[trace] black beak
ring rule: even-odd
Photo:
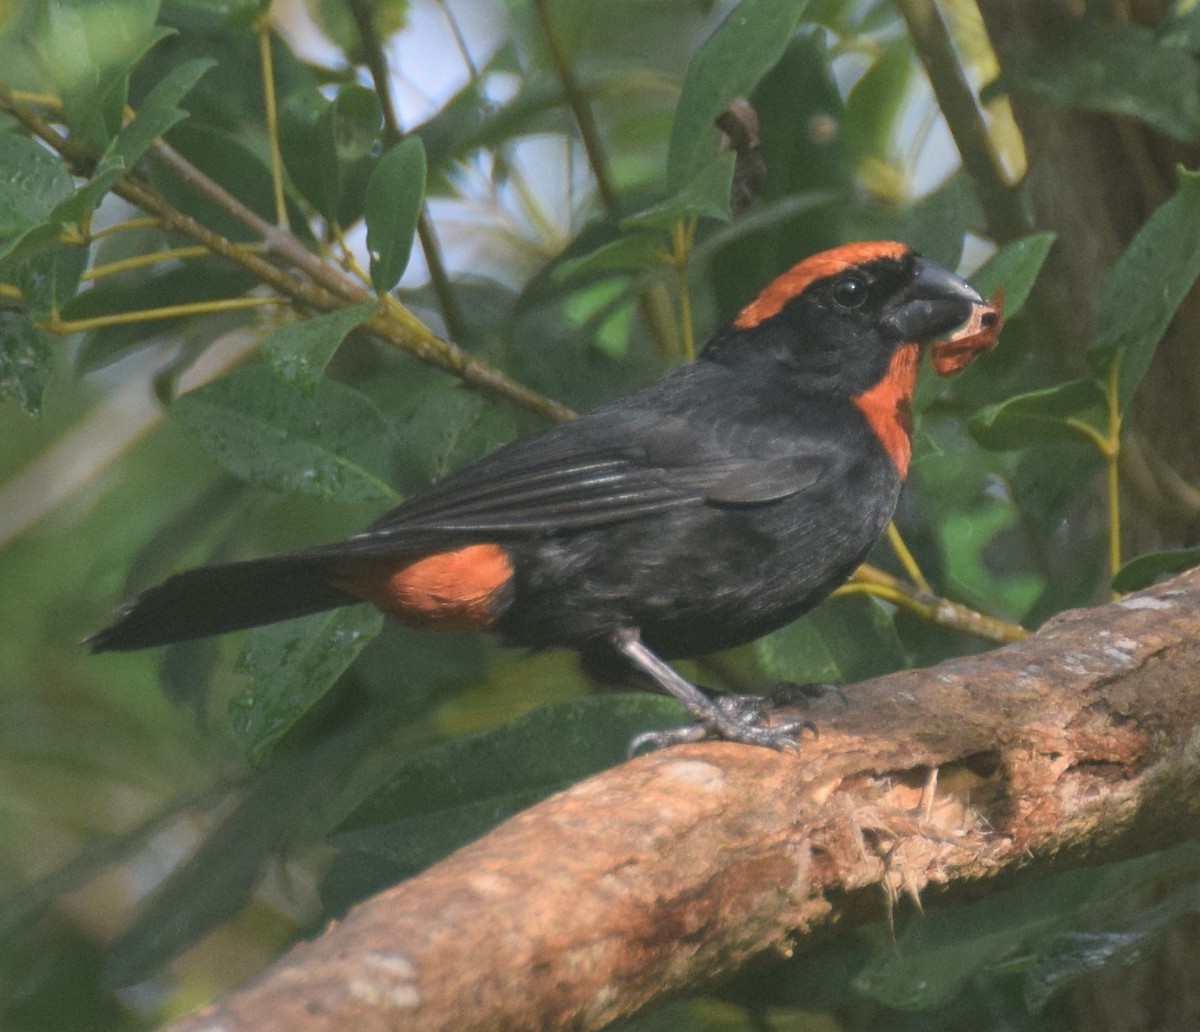
[[[895,334],[896,339],[908,342],[924,342],[947,333],[965,322],[969,317],[974,306],[983,303],[983,298],[964,280],[925,258],[917,256],[914,261],[914,275],[912,281],[892,299],[883,316],[884,325]]]

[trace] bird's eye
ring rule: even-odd
[[[859,307],[866,301],[868,294],[867,284],[863,278],[857,275],[846,275],[836,280],[832,286],[832,294],[834,301],[840,306],[847,309]]]

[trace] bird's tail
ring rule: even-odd
[[[199,568],[177,574],[119,607],[114,623],[85,640],[93,652],[126,651],[209,636],[279,621],[362,601],[335,585],[336,573],[329,562],[294,554]]]

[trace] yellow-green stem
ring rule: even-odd
[[[109,326],[130,324],[168,318],[175,318],[284,304],[288,299],[279,297],[242,297],[219,300],[189,303],[120,313],[75,320],[61,320],[57,316],[39,323],[40,328],[59,335],[90,331]]]
[[[1119,477],[1119,461],[1120,457],[1122,417],[1119,404],[1118,375],[1120,356],[1119,352],[1110,367],[1106,395],[1108,414],[1108,437],[1105,455],[1107,466],[1109,523],[1109,552],[1110,576],[1114,577],[1122,565]],[[1114,591],[1114,597],[1120,594]]]
[[[672,240],[671,263],[676,272],[680,314],[681,333],[685,359],[690,362],[695,359],[696,351],[693,318],[688,277],[688,267],[691,248],[695,238],[697,223],[696,218],[686,218],[675,222],[671,229]]]
[[[90,232],[88,241],[95,241],[117,233],[133,230],[155,228],[160,225],[159,220],[153,216],[139,216]]]
[[[94,281],[124,272],[174,260],[183,260],[207,256],[212,253],[206,248],[200,245],[194,245],[141,254],[117,261],[93,266],[82,273],[80,277],[81,282]]]
[[[874,596],[906,609],[937,625],[999,643],[1007,643],[1023,640],[1031,633],[1018,624],[975,611],[964,605],[921,590],[869,564],[862,564],[854,573],[850,581],[836,590],[833,595],[866,594]]]
[[[894,522],[890,522],[887,529],[888,541],[908,576],[921,591],[932,594],[933,590],[930,584],[923,574],[917,562],[901,536],[900,532]]]
[[[271,31],[269,15],[265,15],[258,20],[257,26],[266,115],[276,219],[277,226],[284,229],[288,224],[279,136],[276,93],[274,80],[273,59],[271,48]]]
[[[10,95],[13,99],[23,103],[43,107],[56,112],[62,110],[62,101],[57,95],[20,90],[13,90]]]
[[[1119,472],[1122,420],[1119,395],[1119,375],[1120,355],[1118,354],[1110,366],[1105,391],[1107,429],[1103,433],[1084,421],[1077,419],[1067,419],[1066,424],[1086,438],[1102,455],[1106,464],[1106,473],[1108,521],[1108,561],[1110,577],[1115,577],[1122,564]],[[1113,598],[1119,594],[1114,591]]]

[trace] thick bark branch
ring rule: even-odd
[[[363,903],[317,940],[294,949],[250,987],[174,1027],[179,1032],[290,1029],[423,1030],[596,1029],[665,994],[682,992],[723,976],[762,950],[788,951],[818,927],[882,914],[880,888],[962,899],[1018,877],[1141,852],[1194,835],[1200,809],[1200,571],[1102,608],[1061,614],[1029,640],[980,656],[886,677],[851,688],[848,710],[832,699],[816,717],[822,733],[795,757],[720,742],[678,747],[627,762],[525,811],[427,871]]]

